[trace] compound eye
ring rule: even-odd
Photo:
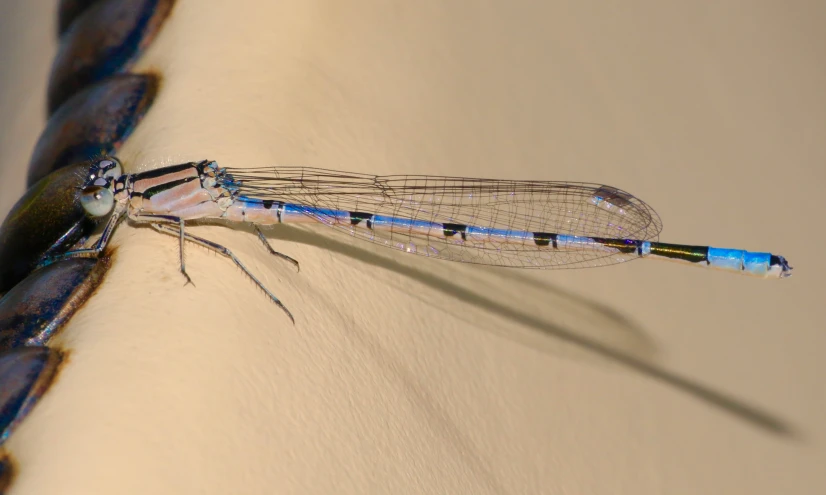
[[[114,179],[119,178],[123,173],[123,169],[121,164],[118,159],[111,157],[113,158],[107,158],[99,161],[98,166],[102,172],[102,178]]]
[[[108,189],[97,186],[89,186],[82,191],[80,199],[81,205],[88,214],[93,217],[101,217],[109,214],[113,210],[115,201],[113,193]]]

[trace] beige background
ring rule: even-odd
[[[301,274],[268,256],[248,231],[196,226],[192,231],[228,245],[281,297],[298,318],[295,327],[227,261],[194,246],[187,251],[194,289],[176,271],[176,243],[145,228],[122,227],[113,239],[119,254],[103,288],[71,322],[58,341],[73,352],[61,378],[7,445],[21,466],[14,493],[300,493],[813,494],[826,492],[824,354],[824,163],[826,159],[826,55],[824,2],[595,2],[214,1],[182,0],[139,66],[161,70],[166,78],[158,101],[120,155],[132,171],[193,159],[214,158],[227,167],[296,164],[375,173],[421,173],[602,182],[627,189],[655,206],[665,222],[663,240],[772,251],[787,256],[795,267],[794,278],[765,281],[646,260],[603,269],[541,272],[481,268],[427,260],[360,243],[321,229],[284,226],[267,231],[276,247],[302,261]],[[43,121],[46,75],[55,49],[52,1],[0,3],[0,214],[22,193],[25,167]]]

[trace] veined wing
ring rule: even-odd
[[[565,182],[500,180],[414,175],[377,176],[303,167],[268,167],[251,169],[228,169],[224,185],[236,189],[239,195],[251,199],[267,200],[304,206],[303,213],[320,222],[359,238],[416,254],[456,261],[502,266],[542,268],[570,268],[607,265],[636,258],[591,240],[596,239],[624,239],[656,241],[662,226],[658,216],[645,202],[619,189],[597,184]],[[384,230],[367,228],[367,222],[341,222],[340,216],[328,210],[352,213],[361,220],[373,215],[403,219]],[[581,238],[574,249],[558,249],[549,240],[549,234]],[[488,229],[501,235],[463,235],[463,227],[476,227],[476,233]],[[421,228],[433,223],[434,228]]]

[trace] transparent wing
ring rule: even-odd
[[[370,214],[457,226],[470,226],[519,232],[551,234],[607,239],[626,239],[656,241],[662,227],[656,212],[641,200],[619,189],[597,184],[560,182],[495,180],[451,177],[405,175],[378,176],[302,167],[270,167],[251,169],[227,169],[223,185],[248,198],[304,205],[303,213],[335,229],[369,241],[416,254],[455,261],[501,266],[543,268],[572,268],[607,265],[636,258],[594,243],[572,250],[558,249],[535,242],[533,236],[511,237],[505,241],[464,239],[461,235],[442,236],[436,230],[428,234],[412,227],[395,226],[390,231],[370,230],[361,222],[356,225],[341,222],[332,210]]]

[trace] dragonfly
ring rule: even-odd
[[[232,260],[295,323],[292,313],[228,248],[186,231],[187,221],[210,219],[250,223],[269,252],[299,267],[298,261],[273,249],[258,226],[286,223],[317,223],[357,238],[413,254],[444,260],[502,267],[549,269],[600,267],[642,258],[672,261],[763,278],[784,278],[791,275],[792,268],[783,256],[762,252],[658,242],[663,222],[647,203],[619,188],[593,183],[550,181],[502,180],[422,175],[373,175],[304,167],[225,168],[210,160],[179,164],[128,175],[117,158],[107,156],[92,163],[79,199],[87,214],[95,218],[110,216],[93,247],[66,252],[61,257],[97,256],[106,248],[113,232],[124,218],[179,238],[180,271],[190,283],[184,261],[184,242],[199,244]]]

